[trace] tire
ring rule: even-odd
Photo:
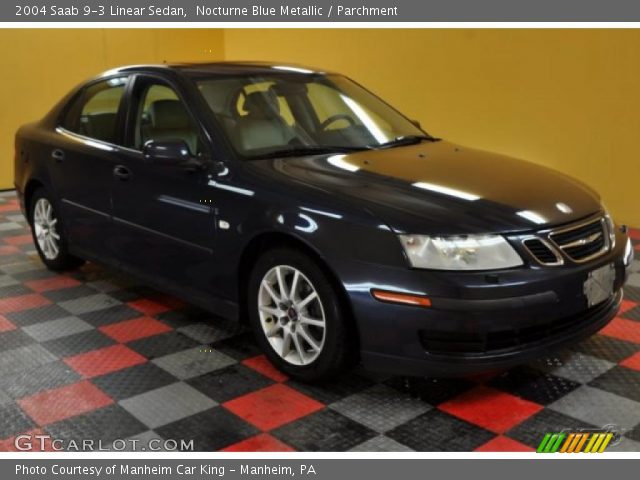
[[[297,250],[290,248],[276,248],[268,251],[259,258],[251,274],[248,287],[249,320],[256,339],[271,362],[280,370],[293,379],[310,382],[329,378],[349,367],[357,356],[350,318],[338,292],[324,271],[312,258]],[[283,293],[279,286],[283,280],[286,286]],[[296,291],[291,294],[296,275]],[[285,334],[289,343],[287,347]]]
[[[83,260],[69,254],[67,240],[57,206],[51,196],[42,186],[34,192],[30,200],[29,223],[31,227],[33,240],[40,258],[47,268],[54,271],[62,271],[74,269],[83,264]]]

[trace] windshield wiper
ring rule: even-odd
[[[260,159],[280,158],[284,157],[310,155],[314,155],[336,153],[346,153],[368,149],[369,147],[330,146],[314,145],[308,145],[306,146],[297,146],[279,149],[256,155],[247,157],[249,160]]]
[[[375,145],[370,145],[367,147],[374,149],[381,149],[393,147],[398,146],[408,145],[412,145],[420,143],[423,141],[437,141],[441,139],[425,135],[402,135],[404,136],[399,136],[390,141]]]

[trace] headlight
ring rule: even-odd
[[[417,235],[400,235],[400,241],[413,267],[418,268],[444,270],[487,270],[508,268],[522,265],[523,261],[513,248],[501,235],[477,235],[442,237],[432,237]]]
[[[606,207],[602,205],[604,212],[605,216],[604,216],[607,226],[610,244],[610,248],[613,249],[615,246],[616,233],[615,230],[615,225]]]
[[[627,238],[627,242],[625,247],[624,262],[625,266],[627,266],[631,265],[632,261],[633,261],[634,255],[632,243],[630,238]]]

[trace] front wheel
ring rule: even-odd
[[[57,212],[52,200],[46,190],[39,188],[33,195],[30,202],[31,206],[30,221],[34,242],[39,255],[45,266],[51,270],[58,271],[73,269],[81,265],[84,261],[68,253],[67,244],[60,221],[60,217]]]
[[[292,378],[305,381],[313,381],[331,376],[343,369],[356,356],[349,328],[349,319],[338,293],[325,273],[310,257],[294,249],[283,248],[269,251],[259,259],[252,273],[249,288],[250,321],[256,338],[272,363]]]

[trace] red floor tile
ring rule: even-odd
[[[4,316],[0,315],[0,333],[9,331],[17,329],[16,328],[16,326],[6,318]]]
[[[46,391],[21,399],[17,402],[24,412],[35,421],[38,425],[43,426],[75,416],[95,410],[113,403],[113,400],[97,387],[88,381],[83,381],[78,383],[51,390]]]
[[[16,212],[20,211],[20,207],[18,203],[19,202],[15,202],[11,201],[12,202],[8,202],[5,204],[0,205],[0,212],[5,213],[16,211]]]
[[[619,311],[619,315],[622,315],[628,311],[638,306],[637,302],[630,301],[632,300],[623,299],[620,310]]]
[[[54,290],[57,290],[81,285],[81,282],[71,277],[63,275],[53,277],[29,281],[24,283],[27,287],[38,293]]]
[[[237,398],[223,404],[223,406],[246,421],[265,431],[275,428],[310,414],[323,408],[324,405],[287,386],[280,384],[276,384]]]
[[[114,345],[112,346],[88,352],[64,359],[64,362],[85,378],[90,378],[116,371],[147,362],[146,358],[123,345]]]
[[[621,364],[620,365],[628,368],[640,371],[640,352],[636,352],[636,353],[619,363]]]
[[[227,452],[291,452],[296,450],[291,447],[271,436],[263,433],[232,445],[221,450]]]
[[[261,355],[254,357],[250,358],[243,361],[242,364],[250,368],[275,381],[279,382],[283,382],[287,380],[288,376],[276,369],[267,358],[265,355]]]
[[[56,445],[57,450],[54,449],[51,443],[51,439],[45,431],[39,429],[35,429],[20,434],[4,440],[0,441],[0,452],[41,452],[60,451],[61,445]],[[48,437],[46,438],[36,438],[36,436]],[[18,445],[16,448],[16,440]]]
[[[28,244],[33,242],[33,237],[29,234],[23,234],[25,235],[10,236],[4,237],[3,240],[6,244],[11,245],[23,245]]]
[[[9,297],[0,299],[0,315],[15,312],[22,311],[51,304],[50,300],[39,294],[35,293],[14,297]]]
[[[0,255],[9,255],[21,252],[21,251],[18,247],[11,245],[4,245],[0,246]]]
[[[171,307],[159,302],[149,299],[141,299],[133,301],[127,303],[128,306],[146,315],[152,316],[161,313],[171,310]]]
[[[535,449],[519,442],[503,436],[498,436],[474,450],[477,452],[530,452],[535,451]]]
[[[541,405],[528,401],[507,393],[483,386],[479,386],[459,396],[440,405],[439,409],[496,433],[502,433],[506,431],[542,409]]]
[[[155,319],[148,317],[141,317],[124,321],[104,326],[99,328],[103,333],[117,341],[123,343],[167,332],[173,330],[169,326]]]
[[[640,344],[640,327],[638,322],[617,317],[615,319],[602,329],[599,333],[611,337],[635,343]]]

